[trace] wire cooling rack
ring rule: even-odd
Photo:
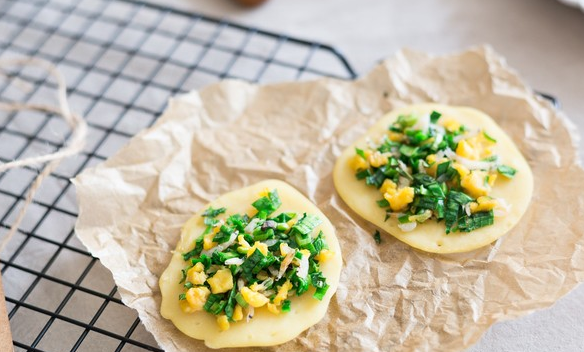
[[[43,183],[17,235],[0,255],[0,262],[14,343],[16,351],[159,351],[154,340],[141,324],[135,312],[122,304],[111,275],[77,240],[73,231],[77,210],[74,189],[68,180],[85,168],[101,162],[114,153],[136,133],[152,124],[161,113],[169,96],[195,89],[225,78],[238,78],[255,82],[268,82],[328,76],[346,79],[355,78],[355,73],[341,54],[331,47],[206,17],[198,14],[183,12],[128,0],[3,0],[0,4],[0,58],[34,56],[53,61],[66,76],[72,109],[86,117],[90,127],[88,143],[82,154],[66,161]],[[0,161],[5,161],[52,152],[62,146],[69,132],[63,121],[49,114],[30,113],[0,113]],[[9,79],[0,81],[0,97],[2,101],[54,102],[52,84],[38,71],[29,68],[11,72]],[[5,234],[21,207],[26,189],[39,171],[32,167],[0,174],[0,236]]]

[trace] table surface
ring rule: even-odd
[[[240,23],[334,45],[344,54],[359,73],[367,72],[378,60],[390,56],[403,47],[435,53],[455,52],[474,45],[488,43],[498,52],[506,57],[508,61],[532,87],[555,96],[561,101],[563,111],[575,122],[580,131],[584,131],[584,116],[580,105],[584,86],[584,13],[577,9],[565,6],[554,0],[493,0],[489,1],[469,0],[418,1],[374,0],[353,1],[349,0],[272,0],[257,8],[244,9],[227,0],[149,0],[153,2],[224,18]],[[469,352],[496,351],[578,351],[584,346],[584,324],[580,318],[584,315],[584,287],[580,286],[550,308],[519,319],[494,325]]]

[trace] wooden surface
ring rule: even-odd
[[[6,307],[4,295],[2,284],[1,275],[0,276],[0,352],[9,352],[13,351],[12,339],[11,334],[10,328],[7,315]]]

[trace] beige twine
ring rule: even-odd
[[[5,70],[9,67],[16,67],[36,66],[46,70],[56,81],[58,106],[54,106],[42,104],[16,103],[8,103],[0,102],[0,110],[14,112],[28,110],[32,110],[61,116],[73,131],[66,145],[56,152],[50,154],[32,157],[0,164],[0,173],[16,168],[27,166],[31,166],[48,163],[36,177],[27,192],[24,203],[6,236],[0,242],[0,253],[3,251],[18,229],[35,194],[42,182],[60,163],[64,158],[78,154],[84,148],[87,131],[87,125],[82,117],[71,112],[67,99],[65,79],[56,66],[45,60],[34,58],[20,58],[18,59],[8,59],[0,60],[0,70]],[[9,77],[5,72],[0,71],[2,75]]]

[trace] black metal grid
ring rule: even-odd
[[[35,56],[54,62],[67,78],[69,95],[73,110],[84,115],[89,123],[89,140],[83,154],[66,161],[45,181],[16,236],[1,255],[0,263],[16,351],[159,351],[151,335],[146,332],[134,312],[122,304],[110,274],[75,238],[73,228],[77,212],[73,188],[69,182],[70,177],[110,156],[140,130],[152,124],[162,111],[169,96],[195,89],[224,78],[238,78],[255,82],[266,82],[327,76],[348,79],[355,78],[355,73],[345,59],[334,48],[199,15],[128,0],[4,0],[0,5],[0,58]],[[54,151],[62,146],[69,133],[64,123],[54,116],[31,113],[0,113],[0,161],[5,162],[22,157]],[[11,73],[11,79],[0,80],[0,99],[4,101],[52,101],[53,84],[37,71],[25,68]],[[0,175],[0,236],[6,233],[21,205],[27,188],[39,170],[32,168],[10,171]]]

